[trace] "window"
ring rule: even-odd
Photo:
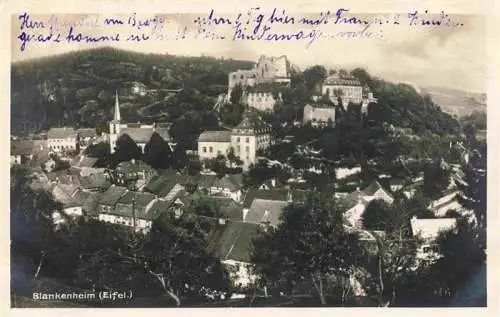
[[[213,151],[213,147],[209,147],[209,152],[212,153]]]
[[[245,148],[247,153],[250,151],[249,146],[245,146],[247,147]]]
[[[236,149],[237,149],[237,152],[241,152],[239,151],[241,150],[239,144]]]
[[[203,153],[206,153],[207,151],[206,147],[203,147]]]
[[[240,142],[240,137],[237,137],[237,142]]]
[[[249,137],[246,137],[246,143],[249,143]]]

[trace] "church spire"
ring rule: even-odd
[[[119,103],[118,96],[117,92],[115,90],[115,101],[114,116],[113,121],[118,121],[118,123],[121,119]]]

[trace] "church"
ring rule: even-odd
[[[113,119],[109,124],[109,138],[110,152],[114,153],[118,139],[124,135],[128,135],[138,146],[144,154],[145,147],[151,138],[155,133],[165,140],[169,145],[172,151],[172,145],[168,126],[158,125],[155,123],[149,125],[138,123],[127,123],[121,118],[118,94],[116,92],[115,97],[114,114]]]

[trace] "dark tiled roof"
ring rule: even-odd
[[[104,192],[99,202],[99,204],[112,206],[116,204],[121,197],[123,195],[127,192],[128,192],[127,188],[114,185],[113,185],[105,192]]]
[[[227,131],[226,130],[222,131],[206,131],[200,134],[199,139],[198,137],[198,142],[230,142],[231,140],[231,131]]]
[[[120,136],[127,134],[125,135],[127,135],[133,140],[137,143],[146,143],[150,140],[152,135],[154,131],[153,128],[130,127],[129,127],[125,128],[120,131]]]
[[[375,194],[375,193],[379,190],[384,188],[376,181],[375,181],[372,183],[367,187],[362,190],[362,192],[366,195],[371,196]]]
[[[63,128],[51,128],[47,133],[47,138],[50,139],[57,139],[72,138],[76,138],[77,134],[77,133],[73,128],[65,127]]]
[[[220,226],[211,234],[210,238],[209,251],[222,260],[232,260],[246,262],[250,262],[253,249],[253,239],[259,236],[259,226],[251,223],[235,222],[228,222],[226,225]]]
[[[243,178],[242,174],[226,174],[221,178],[217,178],[212,185],[212,187],[221,188],[226,188],[230,190],[231,191],[235,191],[243,187]]]
[[[185,185],[187,178],[186,176],[178,173],[174,173],[170,171],[164,172],[160,175],[153,177],[150,181],[145,187],[145,190],[161,197],[165,197],[172,190],[176,184]]]
[[[71,165],[75,167],[93,167],[98,160],[98,158],[92,157],[82,156],[78,156],[72,161]]]
[[[243,207],[235,202],[231,198],[223,197],[206,197],[205,200],[209,203],[213,203],[213,206],[222,214],[224,218],[236,221],[242,221],[243,211]]]
[[[155,131],[163,140],[167,141],[167,142],[171,140],[171,137],[169,132],[169,128],[165,127],[157,127]]]
[[[200,174],[195,180],[196,184],[198,184],[199,187],[208,188],[212,187],[214,183],[217,179],[217,176],[215,175],[204,175]]]
[[[281,201],[286,201],[288,196],[288,190],[284,189],[257,190],[253,189],[254,190],[249,190],[246,194],[243,205],[248,208],[252,204],[253,200],[257,198],[261,199]]]
[[[273,226],[277,226],[279,224],[281,215],[284,211],[285,207],[289,204],[287,201],[282,201],[259,199],[254,199],[246,216],[245,221],[247,222],[259,224],[268,223]]]
[[[111,183],[106,177],[103,173],[96,173],[85,177],[81,177],[80,179],[80,183],[83,188],[88,189],[106,189],[110,187]]]
[[[77,131],[76,131],[80,137],[85,138],[89,138],[98,136],[97,135],[96,130],[93,128],[80,128],[82,129],[77,129]]]
[[[157,199],[152,205],[150,209],[149,210],[145,210],[144,214],[140,215],[145,219],[149,220],[153,220],[155,219],[162,213],[168,211],[169,208],[171,204],[171,201],[167,201],[162,199]]]
[[[137,160],[133,162],[132,161],[128,161],[122,162],[117,165],[116,170],[123,173],[133,173],[145,171],[152,171],[154,170],[151,166],[140,160]]]

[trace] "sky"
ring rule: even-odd
[[[403,15],[400,19],[401,25],[395,26],[391,25],[385,26],[372,25],[366,30],[374,34],[369,38],[333,38],[317,40],[307,47],[307,41],[282,41],[277,43],[264,41],[203,40],[195,37],[195,26],[193,22],[197,16],[208,17],[207,13],[202,14],[173,14],[157,16],[157,20],[164,19],[163,34],[170,35],[187,26],[192,32],[183,40],[144,41],[140,43],[121,41],[112,45],[124,49],[148,53],[197,56],[202,55],[256,61],[260,55],[276,56],[285,55],[295,64],[301,68],[319,64],[332,68],[346,68],[363,67],[373,75],[389,80],[406,82],[424,86],[438,86],[477,92],[485,92],[486,62],[486,22],[483,15],[453,15],[452,19],[464,24],[458,27],[409,26],[407,18]],[[86,49],[100,45],[85,43],[55,43],[51,42],[41,43],[29,42],[25,50],[20,51],[20,40],[16,37],[25,31],[27,35],[49,34],[47,29],[20,29],[21,23],[17,15],[13,15],[11,23],[11,61],[18,61],[81,49]],[[103,26],[104,16],[92,15],[84,21],[97,21],[98,27],[75,27],[79,33],[93,35],[109,35],[120,33],[122,39],[132,32],[140,32],[136,28],[129,25],[121,26]],[[81,21],[82,15],[57,15],[57,29],[64,38],[69,29],[66,22]],[[270,32],[279,33],[293,33],[302,30],[308,34],[312,29],[296,24],[283,25],[273,24]],[[323,33],[334,34],[344,31],[360,31],[360,25],[328,25],[319,28]],[[49,15],[31,15],[31,21],[43,21],[47,27],[54,18]],[[219,34],[231,38],[235,31],[227,26],[218,26],[215,31]],[[355,14],[360,18],[388,17],[392,19],[393,15]],[[303,16],[318,17],[319,13],[286,13],[296,18]],[[106,17],[121,18],[126,24],[130,15],[107,14]],[[136,16],[136,20],[155,17],[155,14]],[[141,28],[141,32],[152,32],[153,26]],[[229,15],[230,20],[234,21],[236,15]],[[110,46],[109,42],[99,46]],[[269,16],[270,12],[265,12],[265,17]],[[346,18],[354,16],[346,14]],[[330,18],[334,19],[332,11]]]

